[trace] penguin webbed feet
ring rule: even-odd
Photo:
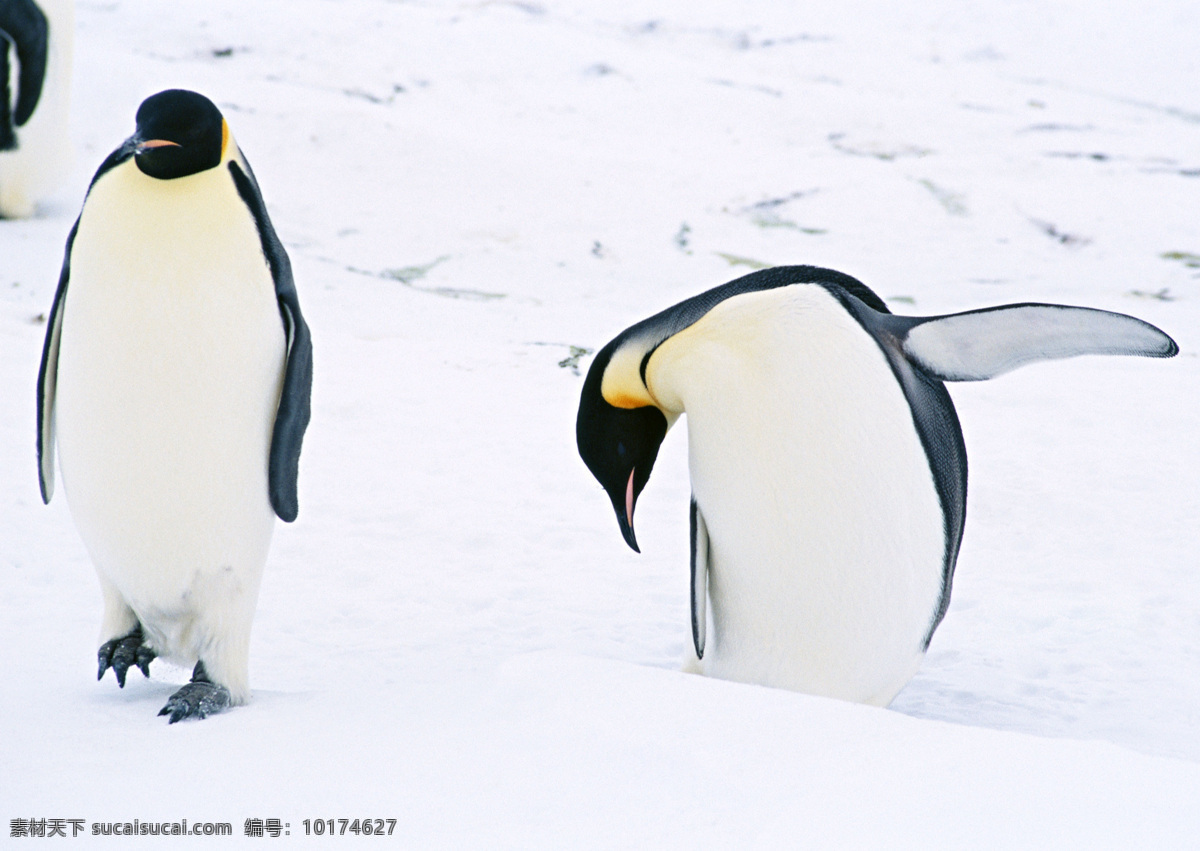
[[[127,670],[135,666],[140,669],[145,677],[149,678],[149,665],[158,655],[145,641],[143,632],[140,624],[127,634],[107,641],[99,648],[98,655],[99,666],[97,680],[102,679],[107,669],[111,666],[121,689],[125,686]]]
[[[159,716],[170,715],[168,724],[173,724],[186,718],[202,719],[222,711],[229,707],[231,702],[231,694],[226,687],[212,682],[207,674],[202,661],[196,663],[191,681],[171,695],[167,703],[159,712]]]

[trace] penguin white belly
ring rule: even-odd
[[[702,664],[708,675],[886,706],[917,670],[941,592],[945,539],[943,514],[927,459],[902,390],[877,344],[826,290],[818,286],[792,286],[731,297],[658,348],[647,367],[647,385],[663,408],[687,414],[692,491],[707,524],[710,548],[709,590],[714,626]]]
[[[209,672],[228,684],[236,703],[245,698],[249,631],[275,519],[268,498],[268,455],[283,373],[286,341],[272,281],[256,228],[224,165],[189,177],[159,182],[142,174],[131,159],[98,179],[86,202],[71,255],[71,278],[63,310],[56,416],[62,475],[71,512],[106,590],[106,630],[114,630],[113,589],[135,614],[158,653],[186,664],[207,653]]]

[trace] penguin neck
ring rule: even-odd
[[[80,220],[80,239],[76,252],[97,248],[96,268],[114,267],[132,285],[135,279],[156,290],[180,275],[187,278],[191,266],[210,267],[221,259],[212,257],[211,245],[225,245],[233,232],[239,233],[238,239],[258,243],[256,227],[237,192],[227,166],[237,147],[230,144],[222,165],[188,176],[163,181],[143,174],[131,158],[103,174],[91,187]]]
[[[613,352],[604,370],[601,386],[601,394],[605,401],[617,408],[632,409],[649,406],[654,406],[662,410],[662,406],[649,389],[643,377],[642,364],[656,341],[649,336],[643,335],[624,340]]]
[[[861,328],[824,288],[814,285],[798,285],[741,294],[717,304],[698,321],[661,343],[651,356],[645,369],[647,391],[663,409],[676,413],[694,412],[711,397],[750,394],[765,401],[776,397],[783,388],[797,385],[796,375],[807,369],[806,363],[819,363],[828,338],[861,337]]]

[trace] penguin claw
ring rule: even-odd
[[[144,643],[142,628],[139,624],[127,634],[104,643],[98,651],[98,660],[99,666],[97,680],[102,679],[106,669],[112,667],[120,688],[124,688],[128,669],[135,666],[142,671],[144,676],[149,677],[149,664],[157,655],[154,650]]]
[[[141,671],[146,678],[149,678],[149,663],[155,659],[157,655],[152,648],[143,644],[138,647],[136,661],[136,665]]]
[[[169,715],[169,725],[185,718],[193,718],[202,719],[227,709],[231,702],[231,695],[226,687],[212,682],[208,677],[203,661],[198,661],[193,671],[192,681],[181,688],[170,697],[167,703],[159,712],[159,716]]]
[[[230,692],[225,687],[210,682],[193,680],[171,695],[167,703],[159,712],[159,716],[169,715],[168,723],[173,724],[186,718],[204,719],[210,715],[220,712],[229,707],[231,700]]]

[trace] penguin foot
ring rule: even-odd
[[[186,718],[202,719],[227,709],[231,702],[231,695],[226,687],[213,683],[208,677],[202,662],[198,662],[193,673],[192,681],[174,693],[159,713],[160,716],[169,715],[169,725]]]
[[[99,669],[97,679],[102,679],[106,670],[111,666],[121,689],[125,685],[128,668],[135,666],[140,669],[145,677],[149,678],[149,663],[158,656],[153,649],[144,643],[144,636],[140,624],[127,634],[104,643],[98,651]]]

